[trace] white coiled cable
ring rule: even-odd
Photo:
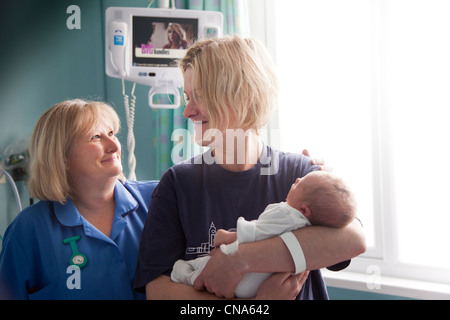
[[[0,179],[4,174],[10,183],[16,200],[16,201],[18,209],[18,213],[22,211],[22,207],[19,193],[16,185],[13,178],[11,176],[7,171],[0,168]],[[0,234],[0,240],[3,241],[3,238]]]
[[[4,174],[10,183],[11,187],[12,187],[19,213],[21,210],[22,212],[22,207],[18,190],[13,178],[11,176],[6,170],[0,169],[0,177]]]
[[[135,138],[133,130],[134,126],[136,97],[134,94],[136,83],[134,83],[132,88],[131,95],[131,101],[125,91],[125,82],[123,77],[122,79],[122,93],[124,98],[124,102],[128,132],[127,137],[128,159],[128,164],[129,172],[128,179],[132,180],[136,180],[135,167],[136,169],[136,158],[134,153],[135,147]]]

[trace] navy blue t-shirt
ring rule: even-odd
[[[138,265],[134,285],[137,290],[143,290],[146,284],[162,274],[169,275],[176,260],[180,259],[189,260],[208,254],[213,248],[213,240],[217,229],[229,230],[235,228],[237,219],[241,216],[248,220],[256,220],[268,204],[284,201],[295,179],[318,169],[318,167],[311,164],[311,159],[301,154],[283,153],[264,145],[263,152],[258,162],[252,169],[241,172],[228,171],[214,162],[210,150],[189,160],[174,166],[164,173],[153,194],[141,240]],[[327,299],[328,295],[320,271],[311,271],[297,299]]]

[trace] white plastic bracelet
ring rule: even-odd
[[[302,248],[301,247],[297,239],[292,233],[293,232],[288,232],[281,235],[280,236],[280,237],[284,242],[290,252],[290,253],[295,265],[295,273],[293,274],[297,274],[302,272],[306,270],[306,263]]]

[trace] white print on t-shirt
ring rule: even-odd
[[[214,248],[214,238],[217,230],[213,222],[212,221],[209,229],[208,232],[208,241],[206,242],[201,243],[200,246],[196,247],[187,247],[186,250],[186,254],[205,255],[209,255],[210,251]]]

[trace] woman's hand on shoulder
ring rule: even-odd
[[[327,165],[326,164],[324,159],[322,158],[312,158],[310,155],[309,151],[306,149],[305,148],[302,152],[302,154],[306,156],[311,158],[311,164],[315,165],[319,165],[319,170],[332,172],[331,171],[333,170],[331,166]]]

